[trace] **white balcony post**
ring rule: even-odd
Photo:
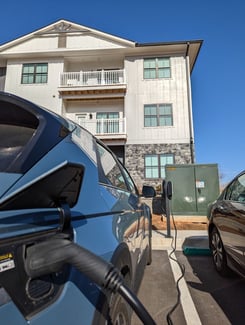
[[[104,86],[105,82],[105,72],[103,68],[101,71],[101,84],[103,84]]]
[[[119,119],[119,133],[122,133],[123,125],[123,120],[121,119]]]
[[[64,85],[63,84],[63,75],[64,74],[60,73],[59,78],[60,82],[60,86]]]

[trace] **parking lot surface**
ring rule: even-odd
[[[180,303],[170,316],[172,323],[177,325],[188,324],[220,324],[224,325],[229,324],[244,325],[245,291],[245,280],[234,274],[228,278],[224,278],[218,275],[215,270],[212,261],[211,256],[207,254],[208,242],[207,232],[205,230],[197,231],[186,231],[178,231],[176,241],[166,237],[166,231],[153,231],[153,260],[151,265],[146,268],[145,274],[139,291],[138,296],[157,324],[168,324],[167,315],[178,300],[177,293],[176,283],[181,274],[178,264],[169,258],[169,254],[176,259],[185,268],[184,278],[179,281],[180,293]],[[138,325],[142,324],[135,314],[133,315],[131,325]],[[183,250],[186,246],[196,248],[189,253],[184,255]],[[175,242],[176,244],[176,250],[172,253]],[[174,235],[173,230],[171,235]]]

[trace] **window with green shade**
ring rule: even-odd
[[[147,104],[149,105],[144,105],[144,125],[145,127],[166,126],[171,126],[173,125],[173,121],[172,104]]]
[[[48,75],[48,64],[46,63],[30,63],[26,64],[23,64],[22,71],[21,83],[24,84],[28,84],[47,83]]]
[[[145,158],[145,178],[159,178],[159,171],[158,160],[158,156],[156,155],[146,155]]]
[[[119,131],[119,112],[102,112],[96,114],[97,122],[97,132],[98,134],[105,133],[118,133]]]
[[[170,78],[171,76],[170,62],[170,58],[162,57],[158,58],[145,58],[144,61],[144,79],[151,79],[166,78]]]
[[[170,153],[166,154],[150,154],[145,155],[145,166],[144,164],[145,172],[145,178],[153,179],[157,179],[159,178],[164,179],[165,177],[165,165],[168,164],[173,164],[174,162],[174,154]]]
[[[160,172],[161,178],[165,178],[165,165],[170,164],[174,164],[174,155],[170,153],[171,154],[160,154],[159,159],[160,157]]]

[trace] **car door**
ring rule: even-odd
[[[223,221],[221,221],[220,226],[221,230],[223,234],[223,241],[226,246],[227,251],[231,254],[234,259],[240,264],[242,263],[245,267],[245,174],[241,174],[236,178],[228,188],[222,204],[223,216]]]
[[[128,245],[132,253],[135,257],[135,262],[139,257],[139,250],[141,246],[142,238],[142,233],[140,230],[140,226],[142,214],[139,204],[139,198],[136,189],[132,184],[130,189],[129,180],[126,179],[125,174],[121,165],[109,150],[99,143],[97,143],[98,152],[99,158],[100,182],[102,186],[101,192],[110,208],[108,209],[115,213],[115,217],[113,229],[115,236],[119,242],[125,241]],[[121,210],[125,212],[118,214]]]

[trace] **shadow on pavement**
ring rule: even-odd
[[[196,254],[185,255],[180,251],[175,253],[180,263],[185,264],[185,279],[189,288],[193,300],[195,304],[201,320],[203,324],[233,324],[240,325],[244,324],[245,292],[245,280],[234,274],[227,278],[220,276],[215,270],[211,256],[201,255],[202,249]],[[196,238],[191,237],[186,239],[183,244],[183,248],[192,245],[192,247],[208,247],[208,239],[202,236],[202,238],[197,236]]]
[[[177,295],[176,286],[171,269],[167,253],[167,251],[161,250],[154,250],[152,253],[152,265],[147,266],[141,286],[138,295],[139,298],[151,315],[157,324],[162,325],[167,324],[166,316],[172,307],[176,303]],[[178,306],[174,312],[171,318],[174,324],[179,324],[184,325],[186,324],[182,308],[181,306]],[[142,325],[142,323],[135,314],[133,315],[131,325]]]

